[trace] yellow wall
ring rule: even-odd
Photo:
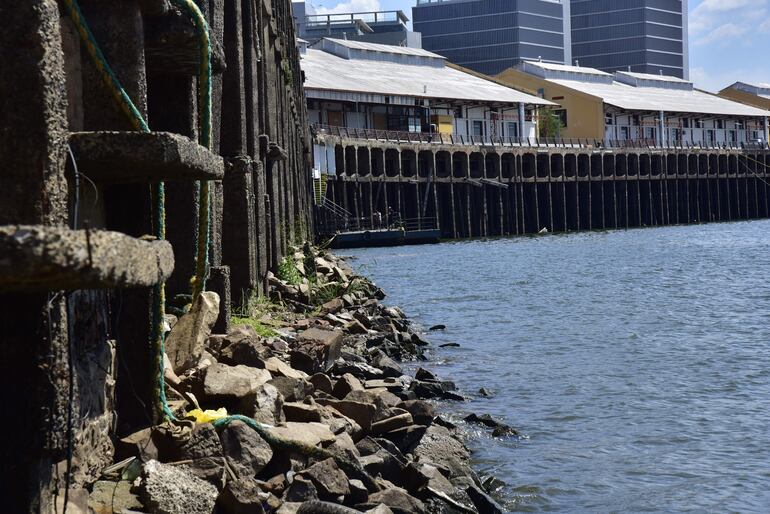
[[[567,111],[567,127],[562,130],[561,137],[568,138],[583,138],[604,139],[605,132],[603,103],[601,99],[545,80],[535,76],[510,68],[495,76],[497,80],[511,87],[537,96],[540,89],[544,90],[543,98],[558,104]]]
[[[445,115],[431,115],[431,123],[437,125],[437,132],[443,134],[449,134],[451,135],[454,131],[454,117]]]

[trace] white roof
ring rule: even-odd
[[[689,84],[690,82],[684,79],[679,78],[674,76],[664,75],[660,75],[644,73],[625,71],[619,71],[616,73],[643,80],[654,81],[669,82],[680,83],[684,83]]]
[[[573,80],[552,79],[548,81],[600,98],[606,103],[626,110],[645,111],[657,111],[739,116],[765,116],[770,115],[767,111],[722,98],[699,90],[675,89],[652,87],[637,87],[621,83],[616,81],[608,84]]]
[[[396,61],[356,58],[346,58],[312,47],[302,56],[301,65],[306,77],[304,87],[310,97],[318,97],[320,92],[333,92],[356,93],[362,95],[375,95],[498,103],[518,103],[548,105],[556,105],[551,102],[447,66],[442,66],[400,63]],[[383,45],[346,41],[352,43],[378,47]],[[392,47],[404,50],[417,50],[398,47]]]
[[[765,99],[770,99],[770,83],[748,83],[739,81],[733,84],[725,89],[734,89],[749,93]]]
[[[323,38],[338,45],[352,49],[375,52],[395,54],[429,57],[443,60],[446,58],[439,55],[420,48],[405,47],[393,45],[380,44],[343,39],[331,38]]]
[[[561,72],[577,73],[593,75],[606,76],[610,77],[612,75],[610,74],[594,68],[559,64],[540,61],[525,61],[526,64],[529,65],[546,70]]]

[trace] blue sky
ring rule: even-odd
[[[699,88],[716,91],[738,80],[749,82],[770,82],[770,0],[689,0],[690,52],[691,78]],[[402,9],[410,18],[413,0],[311,0],[320,12],[341,12]]]

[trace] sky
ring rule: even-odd
[[[736,81],[770,83],[770,0],[689,0],[690,78],[697,87],[716,92]],[[311,0],[319,12],[351,12],[402,9],[411,19],[411,9],[416,0]]]

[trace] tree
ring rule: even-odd
[[[558,113],[551,109],[547,109],[540,115],[539,136],[543,138],[553,138],[560,137],[561,131],[564,127],[564,125]]]

